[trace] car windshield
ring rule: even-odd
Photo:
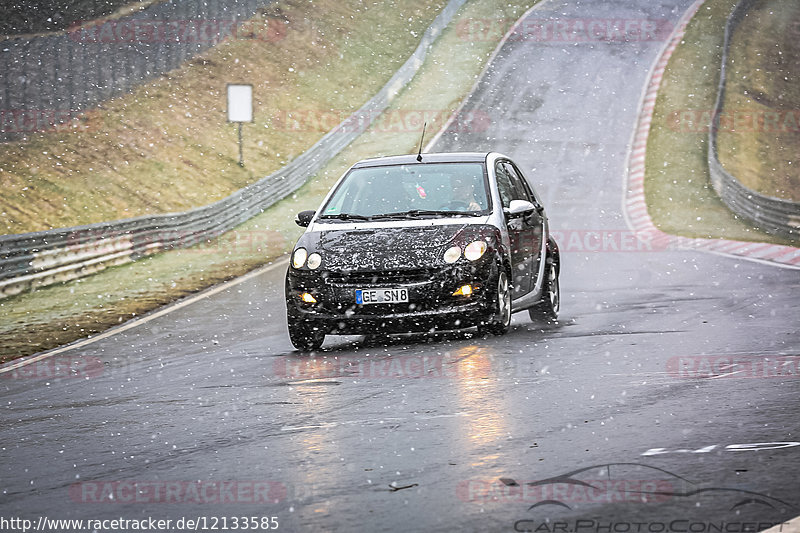
[[[483,163],[432,163],[371,167],[351,170],[321,210],[321,218],[346,220],[350,219],[392,217],[465,216],[478,215],[490,209]]]

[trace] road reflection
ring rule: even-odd
[[[511,410],[511,406],[505,404],[507,396],[502,393],[495,371],[497,367],[496,356],[490,348],[476,344],[469,344],[461,346],[453,346],[449,354],[456,360],[458,378],[454,382],[453,391],[457,396],[460,407],[469,411],[469,416],[458,421],[463,434],[459,437],[454,436],[453,442],[460,442],[465,449],[460,450],[462,457],[469,457],[471,467],[483,470],[497,465],[498,457],[498,446],[509,433],[507,415]]]

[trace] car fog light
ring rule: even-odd
[[[308,255],[306,249],[302,248],[299,248],[294,252],[292,260],[292,264],[294,268],[298,269],[303,267],[306,261]]]
[[[447,249],[444,254],[444,261],[449,264],[456,262],[460,258],[461,254],[461,250],[458,246],[454,246]]]
[[[474,241],[467,246],[465,250],[464,255],[467,259],[471,261],[475,261],[479,259],[484,254],[487,249],[487,245],[485,241],[479,240],[478,241]]]
[[[473,288],[470,284],[466,284],[458,288],[453,294],[453,296],[463,296],[467,297],[471,295],[473,292]]]
[[[313,253],[308,256],[307,263],[308,268],[313,270],[318,268],[320,266],[322,259],[319,253]]]
[[[316,299],[313,295],[308,292],[303,292],[300,296],[303,302],[306,303],[317,303]]]

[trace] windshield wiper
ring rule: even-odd
[[[415,209],[407,211],[378,214],[369,216],[347,213],[320,215],[319,220],[358,220],[369,221],[385,219],[413,219],[426,216],[440,217],[457,216],[480,216],[479,212],[468,212],[448,210],[436,210]]]
[[[372,219],[387,218],[416,218],[422,216],[446,217],[449,216],[479,216],[479,213],[475,212],[468,212],[448,210],[436,210],[414,209],[409,211],[381,214],[372,216]]]
[[[367,221],[372,220],[373,217],[355,214],[347,213],[341,213],[337,214],[333,214],[321,215],[318,219],[324,219],[347,220],[363,220]]]

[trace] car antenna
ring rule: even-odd
[[[426,122],[424,122],[423,127],[423,129],[420,142],[419,149],[417,157],[417,161],[420,162],[422,161],[422,155],[421,155],[424,138],[426,126]]]

